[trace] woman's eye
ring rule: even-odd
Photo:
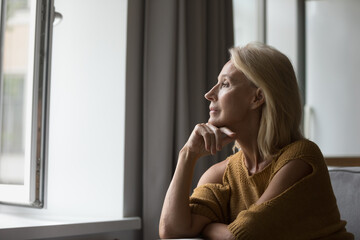
[[[227,82],[222,82],[221,85],[221,87],[229,87],[229,83]]]

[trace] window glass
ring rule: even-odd
[[[6,0],[3,36],[3,54],[2,69],[3,75],[1,89],[1,115],[0,123],[1,121],[0,158],[0,184],[16,184],[20,185],[24,184],[24,168],[26,127],[31,127],[26,122],[26,112],[32,109],[26,109],[26,89],[33,85],[27,81],[32,80],[28,78],[29,52],[29,45],[30,26],[32,22],[28,0]]]
[[[252,41],[259,41],[264,42],[264,29],[263,25],[264,13],[264,0],[233,0],[234,32],[234,40],[235,46],[242,46]]]

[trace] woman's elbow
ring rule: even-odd
[[[165,229],[159,228],[159,235],[160,239],[166,239],[170,238],[168,234]]]
[[[159,228],[159,235],[160,239],[167,239],[172,238],[169,230],[165,227],[160,225]]]
[[[160,223],[159,228],[159,235],[160,239],[166,239],[177,238],[179,237],[175,232],[173,228],[167,224],[163,223]]]
[[[160,239],[167,239],[178,238],[193,237],[196,235],[189,233],[189,231],[177,229],[169,225],[160,223],[159,228],[159,235]]]
[[[159,228],[159,235],[160,239],[169,239],[178,238],[182,238],[185,236],[178,234],[177,234],[173,231],[167,228]]]

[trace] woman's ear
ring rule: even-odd
[[[256,89],[258,90],[256,90],[253,102],[253,109],[255,109],[261,106],[265,103],[265,97],[263,92],[262,89],[258,88]]]

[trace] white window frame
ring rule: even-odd
[[[26,123],[24,137],[25,135],[25,144],[24,185],[0,184],[0,204],[19,205],[40,208],[44,205],[43,187],[44,181],[44,164],[46,155],[47,143],[48,110],[51,48],[52,23],[53,15],[53,0],[32,0],[30,5],[31,19],[29,43],[29,54],[27,74],[27,78],[33,81],[27,81],[25,88],[26,103],[25,108],[25,115]],[[1,15],[0,31],[4,32],[4,20],[6,0],[2,0],[0,5]],[[1,38],[1,58],[3,55],[2,40]],[[0,67],[1,82],[3,78],[3,72]]]

